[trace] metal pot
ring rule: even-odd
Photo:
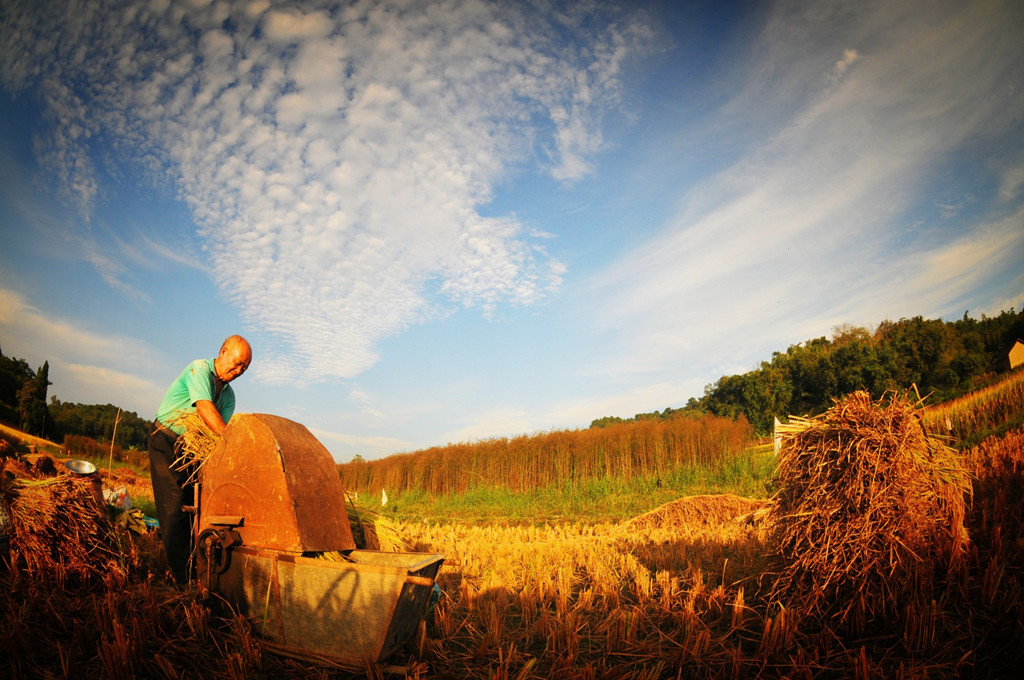
[[[65,467],[71,472],[80,476],[87,476],[97,472],[97,466],[89,461],[75,459],[73,460],[69,460],[64,463]]]

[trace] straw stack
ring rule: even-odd
[[[706,494],[683,497],[664,504],[644,514],[629,520],[620,525],[620,530],[626,533],[637,533],[657,529],[681,528],[691,526],[697,523],[706,525],[719,524],[747,516],[765,506],[767,501],[742,497],[734,494]]]
[[[62,589],[81,586],[100,581],[112,572],[123,572],[132,563],[131,548],[124,545],[92,491],[90,480],[76,478],[68,474],[39,479],[11,474],[14,470],[8,465],[5,471],[0,495],[9,521],[10,556],[9,563],[12,573],[25,575],[32,585]]]
[[[777,572],[769,597],[782,603],[859,629],[875,617],[890,615],[919,603],[930,603],[936,578],[954,574],[962,565],[969,541],[964,518],[971,491],[970,481],[955,452],[925,434],[917,407],[905,397],[890,393],[875,403],[866,392],[857,392],[835,403],[830,411],[815,419],[793,418],[781,431],[783,443],[778,462],[776,485],[778,489],[771,511],[771,540]]]

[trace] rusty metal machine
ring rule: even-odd
[[[346,509],[344,490],[331,454],[302,424],[268,414],[238,414],[230,421],[218,448],[202,468],[195,526],[197,576],[201,583],[251,620],[254,629],[272,650],[299,657],[361,667],[384,660],[412,639],[427,610],[443,555],[414,552],[393,553],[356,549]],[[324,552],[339,556],[337,561],[320,558]]]

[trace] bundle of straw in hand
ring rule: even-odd
[[[211,429],[196,411],[180,412],[172,419],[172,424],[180,426],[184,429],[184,433],[179,439],[177,445],[178,456],[172,465],[174,469],[188,473],[187,483],[192,483],[198,480],[198,476],[202,467],[209,459],[218,447],[222,437]]]

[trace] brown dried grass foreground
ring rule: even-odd
[[[60,472],[62,466],[47,465],[45,461],[0,457],[0,498],[8,543],[0,554],[0,678],[309,678],[328,677],[325,669],[265,653],[246,619],[214,614],[208,599],[194,587],[179,589],[173,585],[156,532],[134,536],[112,519],[112,511],[95,500],[90,481]],[[130,470],[109,476],[115,482],[131,482]]]

